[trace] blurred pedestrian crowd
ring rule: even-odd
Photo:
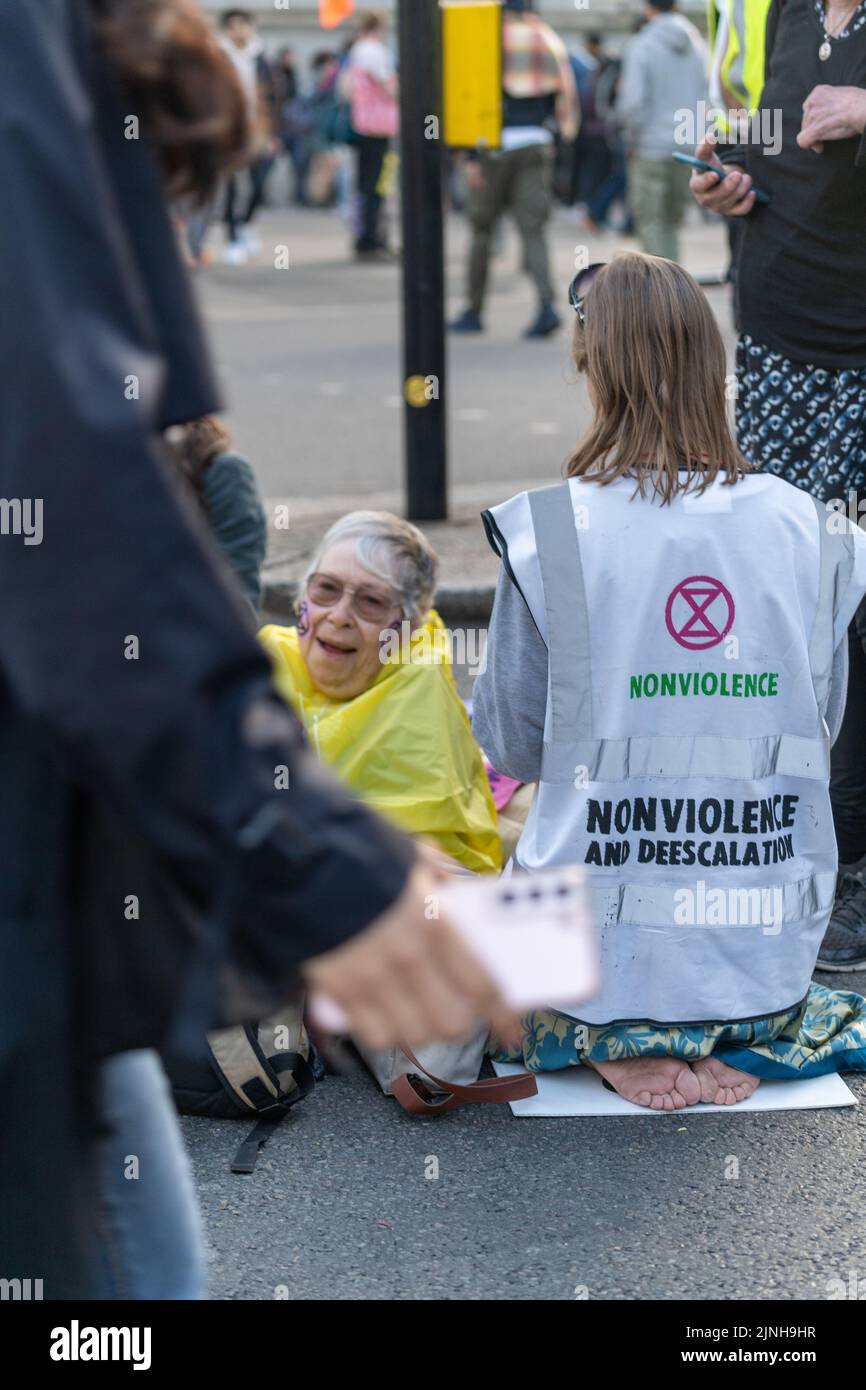
[[[377,11],[362,14],[352,33],[336,48],[315,50],[305,70],[293,48],[283,46],[269,56],[259,35],[253,12],[231,7],[219,19],[219,43],[236,72],[246,97],[253,143],[245,166],[228,176],[207,206],[176,210],[192,269],[209,263],[208,234],[213,225],[222,224],[224,238],[220,253],[225,264],[239,267],[262,250],[255,224],[258,211],[269,201],[276,165],[284,162],[289,203],[296,208],[334,208],[349,224],[356,255],[367,259],[389,254],[382,205],[394,185],[394,163],[388,148],[399,127],[395,60],[386,41],[386,21]]]
[[[668,18],[645,33],[645,17],[636,18],[632,39],[591,32],[564,43],[525,0],[504,0],[506,74],[502,171],[485,209],[479,207],[478,155],[451,153],[448,185],[453,207],[466,210],[474,228],[494,232],[503,211],[512,210],[528,240],[530,273],[539,278],[538,240],[552,205],[575,209],[579,228],[589,235],[608,229],[639,236],[643,250],[676,256],[676,232],[685,210],[688,179],[683,170],[669,166],[670,118],[674,103],[690,108],[709,95],[706,46],[692,22],[672,12],[674,0],[658,0],[646,13]],[[198,269],[218,253],[227,265],[240,266],[262,249],[255,223],[260,208],[282,195],[295,208],[332,208],[348,223],[356,256],[389,259],[388,199],[394,188],[399,137],[398,74],[385,13],[361,12],[337,46],[315,50],[305,65],[291,46],[267,50],[251,10],[231,7],[218,18],[219,40],[243,86],[255,132],[254,146],[245,168],[227,178],[210,206],[178,212],[191,266]],[[533,60],[551,49],[569,74],[554,81],[567,95],[566,106],[538,110],[538,99],[547,96],[541,64],[538,91],[520,90],[525,68],[521,48],[534,43]],[[517,194],[505,198],[510,168],[520,164]],[[224,239],[215,254],[208,247],[208,232],[221,225]],[[550,316],[541,315],[539,337],[556,325]],[[519,112],[526,98],[537,102],[534,117]],[[470,300],[478,300],[479,251]]]

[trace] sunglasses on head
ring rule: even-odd
[[[584,299],[587,292],[600,270],[604,268],[605,263],[593,263],[577,273],[571,283],[569,290],[569,303],[577,315],[582,327],[585,323]]]

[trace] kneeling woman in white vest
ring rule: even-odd
[[[838,860],[828,791],[830,747],[841,721],[845,698],[848,625],[866,590],[866,533],[773,474],[751,472],[732,439],[727,419],[727,368],[722,338],[704,294],[681,266],[631,252],[575,277],[575,366],[586,376],[594,411],[591,427],[568,461],[564,484],[522,493],[484,515],[488,538],[502,560],[485,665],[474,691],[474,732],[496,770],[538,786],[510,867],[521,872],[577,862],[589,874],[601,951],[602,983],[599,995],[564,1012],[539,1012],[527,1018],[521,1060],[536,1070],[588,1064],[628,1100],[657,1109],[742,1100],[760,1080],[866,1067],[866,1003],[856,994],[831,992],[811,980],[834,894]]]

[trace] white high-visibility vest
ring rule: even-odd
[[[601,947],[602,991],[594,1000],[564,1011],[593,1026],[631,1021],[663,1024],[747,1021],[790,1009],[804,999],[833,901],[838,858],[828,790],[830,744],[841,722],[847,677],[847,628],[866,589],[866,532],[774,475],[751,474],[732,487],[717,481],[702,494],[678,494],[670,505],[637,494],[634,478],[603,486],[579,479],[521,494],[484,514],[489,537],[526,602],[550,655],[541,780],[513,861],[518,870],[579,863],[589,874]]]

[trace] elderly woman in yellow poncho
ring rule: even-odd
[[[296,627],[263,627],[260,637],[275,663],[277,685],[306,726],[312,747],[360,797],[409,833],[427,837],[458,866],[473,872],[499,871],[502,863],[494,806],[483,763],[451,671],[447,634],[432,604],[438,559],[419,529],[390,513],[362,511],[346,515],[326,533],[303,581]]]

